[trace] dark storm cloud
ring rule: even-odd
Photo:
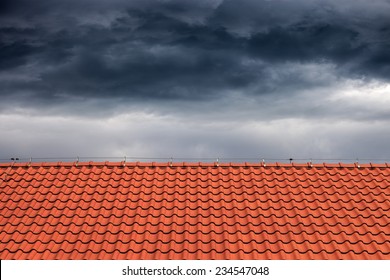
[[[341,0],[133,0],[2,0],[0,4],[0,129],[0,158],[83,155],[108,156],[134,155],[156,157],[184,156],[265,157],[320,157],[324,158],[389,157],[386,146],[389,141],[390,41],[390,1]]]
[[[298,89],[323,86],[293,71],[286,76],[279,70],[289,63],[334,63],[337,74],[348,78],[389,79],[389,20],[382,15],[389,6],[388,2],[382,1],[373,8],[363,2],[343,1],[343,5],[333,1],[120,1],[35,1],[18,0],[1,2],[0,11],[4,16],[0,23],[0,76],[6,72],[8,77],[2,79],[3,86],[0,93],[8,98],[25,102],[29,96],[36,101],[43,100],[57,102],[75,97],[126,98],[153,100],[206,100],[224,97],[230,90],[246,94],[284,93],[289,89]],[[364,17],[359,21],[356,16],[365,11]],[[23,74],[30,79],[15,78]]]
[[[294,26],[286,28],[273,28],[266,32],[253,35],[248,42],[249,48],[253,54],[266,60],[277,61],[313,61],[320,62],[326,60],[334,61],[339,64],[350,61],[363,54],[365,50],[365,46],[357,43],[359,34],[355,31],[341,27],[328,24],[308,26]]]

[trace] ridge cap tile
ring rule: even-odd
[[[247,166],[252,167],[304,167],[324,167],[332,168],[340,167],[338,168],[368,167],[389,168],[390,166],[388,162],[382,163],[330,163],[322,162],[324,163],[303,162],[305,163],[291,161],[291,163],[273,162],[221,162],[169,162],[150,162],[130,161],[126,161],[125,166],[151,166],[155,167],[166,166],[178,166],[189,167],[193,166],[208,167],[234,167],[243,167]],[[102,166],[123,167],[125,162],[121,161],[106,161],[102,162],[94,161],[63,162],[59,161],[57,162],[18,162],[0,163],[0,168],[9,167],[60,167],[65,166],[70,167],[77,166]]]

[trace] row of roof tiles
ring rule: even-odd
[[[282,165],[268,166],[231,165],[219,166],[203,164],[195,166],[182,164],[162,165],[130,163],[88,163],[72,164],[16,164],[0,165],[0,240],[5,240],[0,245],[0,259],[390,259],[390,190],[390,170],[386,164],[361,166],[340,165],[332,167],[325,165]]]

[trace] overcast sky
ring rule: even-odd
[[[15,157],[27,158],[62,157],[116,157],[233,158],[372,159],[390,159],[390,0],[153,0],[2,0],[0,7],[0,159]]]

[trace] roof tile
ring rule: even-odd
[[[0,164],[0,259],[390,259],[390,191],[390,166],[386,164],[321,164],[241,163],[143,163],[80,162],[76,163],[30,163]]]

